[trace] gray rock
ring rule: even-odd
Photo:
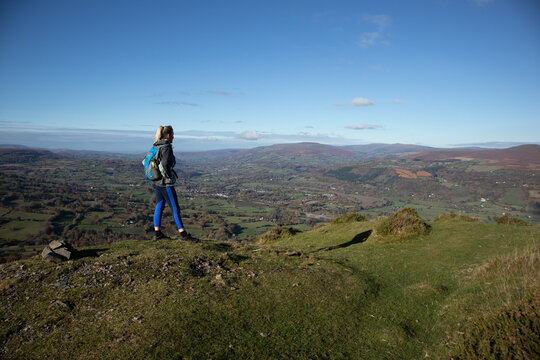
[[[41,254],[43,260],[47,262],[54,262],[56,263],[65,260],[65,258],[55,253],[48,247],[48,246],[44,248]]]
[[[72,258],[73,256],[73,252],[64,247],[60,247],[60,248],[53,249],[53,252],[63,257],[68,260]]]
[[[66,247],[66,243],[64,241],[54,240],[49,243],[49,246],[52,251],[53,250],[63,247]]]
[[[44,260],[48,262],[58,262],[72,259],[77,257],[78,252],[68,243],[62,240],[55,240],[51,242],[44,249],[41,255]]]

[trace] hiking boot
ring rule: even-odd
[[[160,231],[162,230],[158,230],[154,232],[153,240],[167,239],[168,237],[164,234]]]
[[[188,233],[185,231],[181,232],[180,233],[180,239],[184,241],[186,241],[195,242],[195,243],[200,241],[200,240],[192,236]]]

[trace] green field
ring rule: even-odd
[[[60,264],[45,264],[34,258],[2,265],[0,318],[4,319],[0,337],[2,358],[97,359],[106,358],[119,359],[366,359],[535,358],[540,354],[537,335],[540,328],[539,313],[540,228],[531,226],[510,226],[449,220],[432,222],[430,235],[404,238],[384,238],[375,231],[380,220],[318,226],[313,230],[246,245],[209,241],[194,244],[171,240],[154,242],[130,241],[82,249],[84,258]]]

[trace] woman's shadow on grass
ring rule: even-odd
[[[352,245],[365,242],[368,239],[372,232],[372,230],[368,230],[354,236],[353,239],[347,242],[338,245],[327,247],[321,248],[315,251],[316,252],[324,250],[325,251],[329,251],[342,248],[346,248]]]

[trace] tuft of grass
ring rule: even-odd
[[[282,238],[294,236],[296,234],[301,232],[301,231],[292,227],[278,226],[274,228],[263,234],[257,238],[258,243],[262,244]]]
[[[366,220],[365,216],[358,213],[347,213],[349,214],[345,214],[337,216],[332,222],[332,224],[339,224],[357,222],[362,222]]]
[[[524,226],[529,226],[531,225],[527,222],[523,220],[518,218],[510,217],[508,215],[504,215],[500,217],[495,219],[496,223],[498,224],[505,225]]]
[[[396,236],[399,238],[405,238],[422,235],[426,235],[430,232],[431,228],[418,214],[416,210],[412,208],[404,208],[387,218],[382,220],[377,226],[375,230],[377,235],[386,236]]]
[[[540,330],[540,279],[537,274],[540,270],[540,244],[533,243],[509,254],[503,254],[493,257],[487,262],[470,270],[470,281],[464,282],[463,287],[464,292],[451,304],[458,306],[452,311],[467,313],[467,309],[475,311],[466,317],[467,321],[461,325],[457,324],[451,343],[456,343],[452,350],[452,354],[454,358],[482,359],[489,358],[518,359],[537,358],[540,354],[540,344],[537,340],[537,335]]]
[[[436,218],[434,221],[443,221],[454,220],[466,222],[481,222],[481,220],[477,218],[471,217],[465,215],[453,213],[445,213]]]
[[[537,338],[540,331],[540,280],[538,276],[540,269],[540,249],[537,245],[526,249],[521,253],[504,256],[497,256],[487,263],[478,267],[473,273],[473,277],[482,283],[494,283],[493,289],[495,297],[504,301],[504,306],[494,309],[485,310],[482,315],[467,323],[463,332],[457,347],[459,358],[479,359],[490,358],[537,358],[540,354],[540,343]]]

